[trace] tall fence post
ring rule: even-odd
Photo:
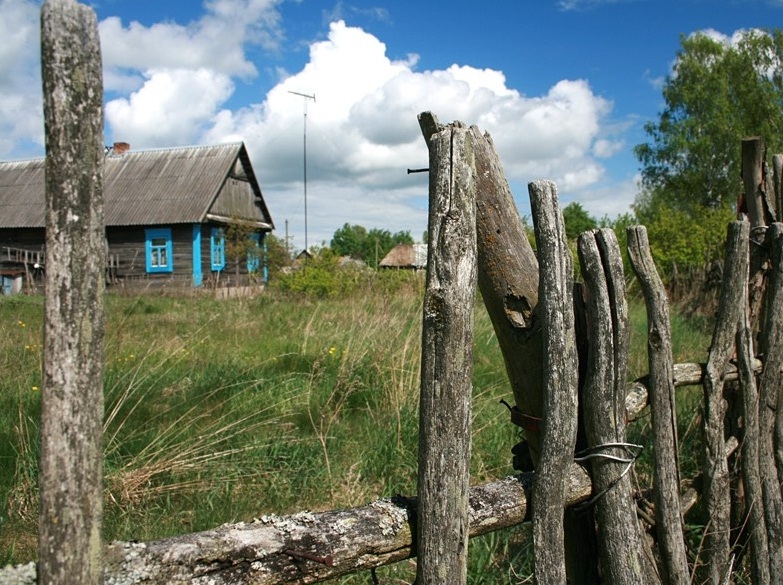
[[[783,396],[783,345],[780,341],[783,337],[783,223],[773,223],[768,230],[766,242],[769,249],[770,265],[764,326],[761,333],[760,352],[764,357],[765,366],[759,380],[759,430],[760,434],[759,451],[759,462],[762,485],[769,554],[769,569],[771,576],[783,575],[783,493],[780,488],[783,477],[783,462],[776,462],[776,451],[783,450],[783,442],[775,436],[776,420],[783,420],[780,401]]]
[[[477,275],[476,254],[475,171],[470,133],[460,123],[444,127],[430,142],[430,201],[427,281],[423,313],[421,388],[419,429],[419,502],[417,518],[418,552],[417,581],[419,585],[461,585],[467,581],[468,503],[471,439],[472,346],[473,312]]]
[[[103,355],[104,230],[102,173],[103,169],[102,72],[97,20],[94,11],[72,0],[47,0],[41,10],[41,42],[46,144],[46,274],[43,393],[42,397],[39,540],[39,583],[75,583],[96,585],[101,582]]]
[[[766,149],[763,140],[759,137],[755,136],[742,139],[741,145],[742,177],[744,188],[745,202],[752,230],[756,228],[768,225],[774,220],[774,207],[767,191],[768,186],[765,168]]]
[[[705,533],[702,564],[697,568],[700,582],[716,585],[724,583],[732,564],[730,537],[731,513],[730,476],[726,450],[725,429],[726,406],[724,396],[725,372],[735,351],[736,334],[743,302],[747,295],[745,288],[748,269],[749,222],[745,221],[735,221],[730,224],[727,231],[727,240],[719,305],[703,381],[704,397],[703,436],[703,486],[702,495],[709,528]]]
[[[689,585],[690,579],[679,498],[680,485],[677,428],[675,405],[673,363],[668,299],[652,258],[646,229],[642,225],[627,229],[628,251],[632,266],[638,278],[647,305],[649,386],[654,442],[655,468],[653,484],[655,500],[655,516],[662,561],[663,582],[672,585]]]
[[[535,576],[539,583],[566,583],[566,572],[564,542],[563,505],[568,467],[573,460],[577,429],[578,387],[578,369],[573,302],[573,263],[566,238],[562,214],[559,210],[556,185],[549,181],[536,181],[528,185],[541,270],[539,281],[539,304],[543,335],[544,374],[543,419],[541,442],[541,457],[537,467],[532,503]]]
[[[637,513],[630,471],[635,459],[633,447],[626,443],[626,384],[630,347],[630,328],[622,259],[614,232],[609,229],[581,233],[578,242],[578,251],[587,293],[587,335],[589,343],[584,387],[582,393],[586,435],[589,447],[583,457],[591,463],[600,547],[600,560],[605,581],[616,585],[660,585],[660,579],[651,560],[652,556],[644,541]]]

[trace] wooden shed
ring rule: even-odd
[[[263,248],[265,237],[274,227],[244,143],[139,151],[132,151],[126,143],[117,143],[107,150],[104,171],[105,218],[107,244],[107,283],[128,286],[240,286],[264,280]],[[0,273],[24,273],[29,283],[44,270],[45,222],[45,158],[0,163]]]

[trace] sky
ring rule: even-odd
[[[408,174],[407,169],[428,167],[428,154],[416,116],[431,110],[443,124],[457,120],[491,134],[522,217],[530,214],[527,183],[539,179],[555,180],[562,206],[577,201],[596,219],[628,212],[638,191],[639,165],[632,148],[647,140],[643,125],[656,120],[663,107],[661,88],[674,63],[682,35],[704,32],[728,44],[747,28],[783,28],[783,0],[417,0],[97,0],[84,2],[94,9],[98,19],[103,63],[105,141],[130,143],[134,150],[245,141],[279,237],[288,237],[293,249],[329,243],[334,232],[346,223],[398,232],[407,231],[419,242],[427,225],[428,185],[426,173]],[[44,156],[39,37],[40,0],[0,0],[0,161]]]

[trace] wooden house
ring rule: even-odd
[[[133,287],[168,286],[240,286],[264,280],[263,250],[265,237],[274,227],[244,143],[141,151],[132,151],[126,143],[117,143],[107,150],[104,171],[104,206],[107,246],[107,284]],[[5,292],[14,292],[22,281],[32,284],[45,269],[45,158],[0,163],[0,272]]]

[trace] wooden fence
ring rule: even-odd
[[[544,180],[529,184],[538,251],[531,250],[490,137],[460,123],[442,125],[428,112],[418,118],[430,152],[429,262],[423,321],[418,498],[397,497],[350,509],[262,518],[159,541],[100,543],[101,480],[102,276],[100,141],[79,142],[99,134],[100,100],[93,89],[67,87],[90,95],[47,104],[47,196],[50,233],[57,233],[57,244],[47,243],[47,296],[42,429],[40,563],[0,570],[0,582],[40,583],[313,583],[418,556],[418,584],[464,584],[468,538],[532,520],[535,577],[539,583],[730,583],[738,574],[756,584],[773,583],[783,575],[783,506],[780,487],[783,476],[783,224],[773,222],[780,197],[780,173],[770,180],[759,139],[744,141],[747,216],[729,226],[720,306],[707,364],[672,363],[668,300],[653,263],[644,227],[628,230],[628,252],[647,306],[649,375],[628,385],[629,331],[623,264],[614,232],[604,229],[581,234],[577,247],[584,283],[576,286],[555,185]],[[524,431],[526,441],[513,451],[532,468],[518,476],[480,486],[469,486],[473,298],[478,285],[500,343],[514,396],[510,420]],[[43,9],[44,76],[49,94],[77,68],[99,85],[100,63],[94,14],[71,0],[48,0]],[[703,462],[698,490],[685,490],[678,463],[676,387],[699,384],[704,387]],[[637,493],[632,480],[638,448],[626,441],[626,428],[649,403],[654,431],[654,479],[651,494]],[[703,538],[696,548],[685,541],[683,514],[695,505],[702,508]],[[92,220],[69,221],[75,214]]]

